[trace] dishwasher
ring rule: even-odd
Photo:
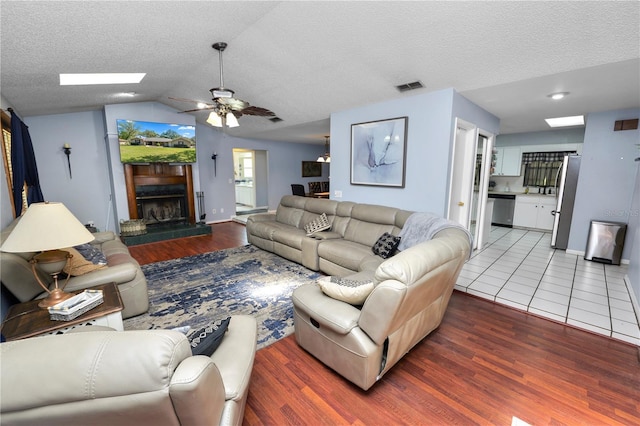
[[[516,196],[512,194],[489,193],[488,198],[494,199],[494,205],[492,219],[492,225],[513,228],[513,218],[515,206],[515,200]]]

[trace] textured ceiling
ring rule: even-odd
[[[275,124],[262,117],[243,116],[238,127],[227,132],[242,137],[323,143],[331,113],[372,103],[451,87],[501,119],[501,133],[547,130],[542,118],[640,106],[640,2],[393,2],[341,2],[83,1],[24,2],[3,0],[0,4],[1,23],[0,80],[1,95],[23,116],[94,110],[111,103],[157,101],[183,111],[194,105],[168,100],[173,97],[210,101],[209,89],[219,85],[218,53],[211,48],[213,42],[226,41],[230,45],[224,53],[224,83],[241,99],[275,112],[283,121]],[[146,78],[138,85],[59,87],[58,74],[72,72],[147,72]],[[426,88],[401,95],[394,86],[419,80]],[[550,102],[547,94],[563,90],[572,94],[561,102]],[[134,98],[121,98],[119,92],[136,91]],[[207,112],[196,112],[197,121],[205,123]]]

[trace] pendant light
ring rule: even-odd
[[[330,163],[331,160],[329,150],[329,136],[325,136],[325,152],[324,156],[319,156],[317,160],[315,161],[319,162]]]

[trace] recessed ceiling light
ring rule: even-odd
[[[569,92],[556,92],[558,93],[552,93],[547,96],[554,100],[559,100],[569,95]]]
[[[88,85],[111,84],[122,84],[139,83],[145,77],[146,73],[72,73],[70,74],[60,74],[60,85]]]
[[[563,127],[584,125],[584,118],[583,114],[578,116],[573,116],[553,118],[544,119],[550,127]]]
[[[120,93],[120,96],[125,97],[134,97],[136,94],[136,92],[132,92],[134,91],[130,92],[124,92]]]

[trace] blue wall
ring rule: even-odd
[[[613,131],[615,120],[637,118],[640,114],[640,109],[630,109],[593,113],[587,116],[580,171],[568,245],[568,249],[580,252],[585,252],[590,220],[597,220],[629,223],[633,195],[638,175],[638,168],[633,159],[639,155],[636,144],[640,143],[640,130]],[[630,260],[635,225],[630,222],[622,258]]]
[[[584,140],[585,127],[572,128],[552,130],[537,132],[520,133],[500,135],[496,138],[496,147],[511,146],[536,145],[574,144],[582,144]]]
[[[105,106],[104,111],[96,111],[42,116],[22,117],[30,130],[44,194],[47,200],[63,202],[84,224],[92,220],[99,229],[117,231],[116,224],[120,219],[129,219],[123,168],[119,155],[116,120],[120,118],[138,120],[195,124],[194,116],[181,114],[166,105],[149,102]],[[269,207],[274,210],[282,196],[291,193],[291,183],[306,183],[311,180],[328,180],[330,166],[323,164],[323,178],[301,178],[301,161],[313,161],[324,152],[324,144],[291,143],[235,138],[207,125],[196,124],[198,161],[193,167],[195,191],[205,191],[207,222],[227,220],[235,214],[235,194],[232,153],[232,148],[247,148],[267,151],[269,183],[268,194]],[[8,190],[3,182],[1,191],[2,217],[2,226],[6,226],[12,219],[10,208]],[[70,178],[62,147],[65,142],[71,145],[72,178]],[[212,152],[217,152],[217,175],[213,176]],[[217,209],[217,215],[212,214],[213,207]]]
[[[448,196],[448,182],[454,121],[456,116],[475,124],[480,128],[496,134],[499,126],[499,120],[456,93],[452,88],[438,91],[374,104],[331,114],[331,152],[332,162],[331,180],[332,198],[335,198],[335,190],[342,191],[342,199],[359,202],[392,206],[415,211],[430,211],[441,215],[445,215]],[[350,162],[351,124],[408,116],[408,124],[406,154],[406,183],[404,188],[351,185],[350,176]]]

